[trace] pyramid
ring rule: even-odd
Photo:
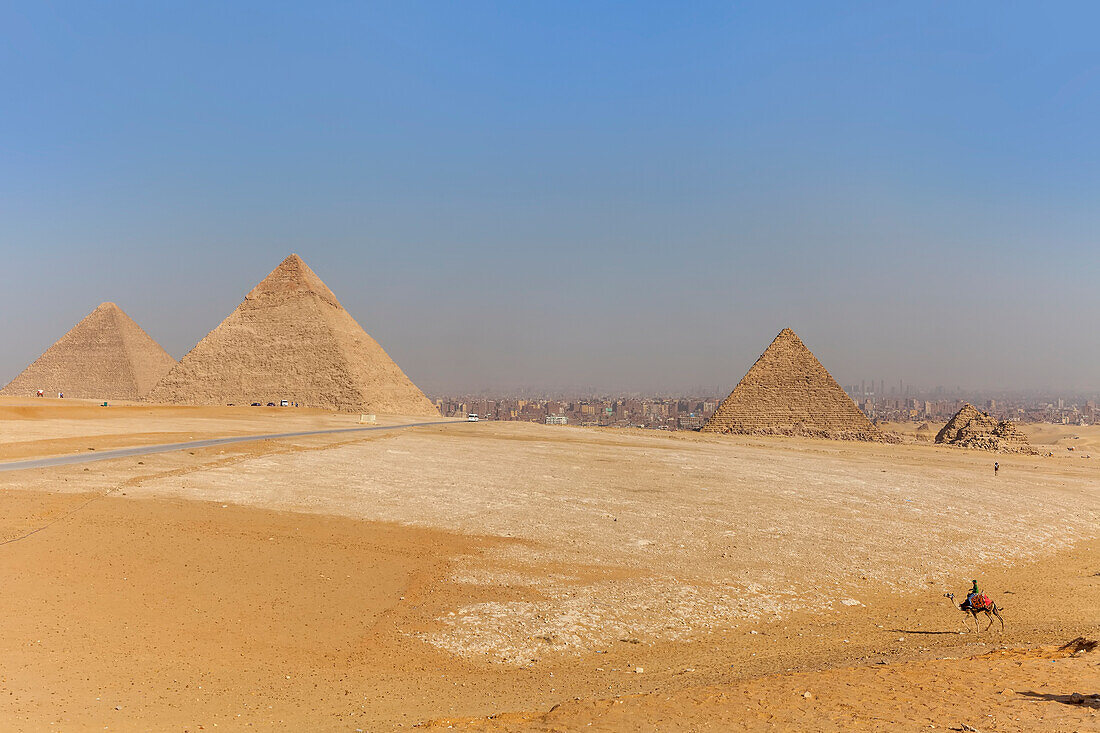
[[[1025,436],[1012,421],[1000,421],[968,403],[961,408],[936,435],[935,442],[969,448],[1005,452],[1036,453]]]
[[[176,364],[175,360],[114,303],[106,302],[100,305],[63,336],[26,369],[0,391],[1,396],[33,396],[40,388],[50,397],[62,392],[67,397],[101,399],[139,399]]]
[[[246,295],[244,301],[226,319],[195,346],[148,394],[148,401],[208,405],[243,404],[288,401],[303,406],[347,412],[438,416],[438,411],[384,351],[343,308],[333,293],[296,254],[292,254]]]
[[[793,435],[860,440],[880,440],[884,438],[791,329],[782,330],[703,427],[702,432],[752,434]]]
[[[965,403],[962,407],[945,425],[937,434],[935,438],[935,443],[953,443],[958,439],[960,431],[971,425],[971,431],[982,428],[991,431],[997,424],[996,420],[983,413],[970,403]]]

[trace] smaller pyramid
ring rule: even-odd
[[[1012,421],[999,421],[967,402],[936,435],[935,442],[962,447],[1001,452],[1035,453],[1027,438]]]
[[[970,403],[965,403],[962,407],[945,425],[937,434],[935,439],[935,443],[946,443],[950,444],[956,442],[962,429],[971,425],[976,429],[983,426],[991,431],[996,425],[996,420],[983,413]]]
[[[790,435],[858,440],[884,440],[883,435],[871,423],[817,359],[790,328],[781,331],[702,428],[701,432],[752,434]]]
[[[333,293],[297,254],[291,254],[246,295],[244,301],[201,341],[146,396],[153,402],[211,405],[278,402],[284,399],[301,406],[348,412],[434,416],[440,413],[381,347],[342,306]]]
[[[114,303],[106,302],[100,305],[63,336],[27,368],[0,391],[3,396],[34,396],[40,388],[48,397],[60,393],[75,398],[136,400],[144,396],[176,363],[169,354]]]

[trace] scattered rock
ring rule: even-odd
[[[1081,705],[1088,704],[1092,705],[1100,703],[1100,694],[1082,694],[1074,691],[1069,698],[1069,702],[1076,705]]]
[[[1098,642],[1094,640],[1089,640],[1084,637],[1078,637],[1059,648],[1064,651],[1069,651],[1071,655],[1075,656],[1079,654],[1091,652],[1098,646]]]

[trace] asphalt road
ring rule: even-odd
[[[239,436],[108,450],[0,463],[0,472],[32,469],[100,461],[124,457],[139,456],[189,449],[200,448],[247,442],[318,435],[390,430],[412,427],[455,424],[458,420],[413,423],[387,426],[374,426]]]

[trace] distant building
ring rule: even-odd
[[[565,415],[547,415],[545,418],[545,424],[550,425],[563,425],[568,424],[568,417]]]
[[[679,429],[686,430],[697,430],[701,428],[705,422],[705,419],[702,415],[694,414],[682,415],[677,418],[677,422]]]

